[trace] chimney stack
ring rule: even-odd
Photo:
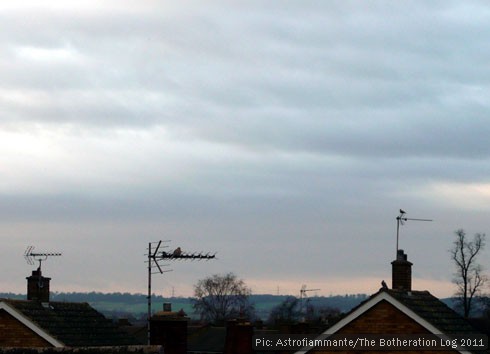
[[[254,333],[254,329],[252,324],[242,319],[232,320],[227,321],[226,326],[225,351],[224,349],[224,354],[251,354],[254,352],[252,346],[252,338]]]
[[[396,290],[411,291],[412,289],[412,284],[411,268],[413,264],[407,260],[407,256],[403,250],[397,250],[397,259],[391,262],[392,266],[392,289]]]
[[[165,353],[172,354],[187,354],[187,336],[188,318],[183,310],[176,312],[171,312],[171,305],[168,303],[164,303],[164,310],[157,313],[150,318],[150,345],[162,345],[165,349]]]
[[[40,267],[36,270],[32,271],[32,275],[26,278],[27,280],[27,300],[33,300],[45,303],[49,302],[50,294],[50,282],[51,278],[43,277]]]

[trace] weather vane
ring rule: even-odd
[[[406,212],[404,210],[400,209],[400,215],[396,217],[397,223],[397,230],[396,237],[397,235],[396,244],[396,255],[398,254],[399,246],[399,233],[400,225],[404,225],[404,222],[409,221],[434,221],[430,219],[429,219],[409,218],[405,217]]]
[[[41,266],[42,262],[43,261],[47,260],[48,257],[55,256],[60,256],[63,254],[59,253],[35,253],[33,252],[34,248],[34,246],[28,246],[24,254],[24,257],[29,265],[34,265],[35,260],[39,262],[39,268],[37,269],[41,270]]]

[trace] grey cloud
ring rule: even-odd
[[[10,176],[20,175],[28,181],[15,188],[1,187],[0,212],[3,221],[67,223],[101,221],[173,224],[175,233],[203,231],[203,238],[219,245],[224,236],[209,231],[223,231],[232,242],[244,240],[247,248],[264,239],[269,246],[284,236],[284,254],[294,254],[295,237],[299,234],[315,246],[315,253],[293,272],[322,275],[328,261],[318,249],[332,257],[360,245],[357,241],[367,228],[377,234],[371,242],[384,244],[392,234],[393,214],[402,205],[425,213],[442,205],[440,201],[413,191],[427,191],[431,185],[459,182],[465,184],[488,183],[489,127],[487,116],[489,91],[488,36],[490,29],[486,2],[423,2],[345,1],[247,1],[202,3],[198,1],[168,2],[126,2],[82,8],[4,10],[0,15],[0,134],[8,129],[31,133],[46,130],[64,138],[51,142],[62,157],[44,161],[40,157],[31,167],[29,157],[13,155],[8,147],[0,159],[0,168],[6,165]],[[228,242],[223,246],[238,260],[240,254]],[[373,265],[366,273],[379,275],[380,265]],[[475,221],[464,212],[460,223]],[[368,264],[370,255],[361,254],[359,259]],[[267,259],[267,252],[257,252],[257,258]],[[279,257],[276,264],[287,263],[288,257]],[[334,261],[348,263],[348,256]],[[87,134],[97,139],[79,139]],[[354,274],[358,269],[350,269],[344,274]]]

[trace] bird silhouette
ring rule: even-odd
[[[173,252],[173,256],[180,256],[182,253],[181,248],[180,247],[176,248]]]
[[[405,214],[406,212],[404,210],[400,209],[400,212],[401,214]]]
[[[385,281],[383,279],[381,283],[383,289],[388,289],[388,287]]]

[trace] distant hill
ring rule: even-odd
[[[91,292],[87,293],[71,292],[66,293],[62,292],[55,292],[51,294],[52,301],[81,302],[86,302],[110,318],[119,318],[124,317],[136,320],[142,320],[146,318],[147,312],[147,296],[143,294],[118,293],[109,293]],[[318,296],[306,298],[311,305],[322,308],[328,307],[338,309],[342,312],[347,312],[369,297],[365,294],[355,294],[353,295]],[[290,296],[281,295],[257,294],[250,297],[251,301],[255,306],[258,317],[263,319],[267,319],[271,310]],[[162,296],[152,295],[152,310],[155,312],[163,309],[163,303],[171,303],[173,310],[177,311],[183,309],[191,318],[195,316],[192,305],[192,298],[177,297],[169,298],[163,298]],[[23,299],[27,298],[25,294],[0,293],[0,298]],[[452,307],[454,302],[452,298],[440,299],[450,307]]]
[[[326,297],[322,296],[309,297],[304,301],[307,301],[312,305],[316,307],[323,308],[327,307],[339,309],[342,312],[346,312],[356,306],[361,302],[368,298],[368,295],[364,294],[356,294],[354,295],[339,295]],[[290,296],[282,295],[252,295],[251,300],[255,305],[256,311],[258,316],[263,319],[267,319],[270,312],[274,307],[278,305]]]

